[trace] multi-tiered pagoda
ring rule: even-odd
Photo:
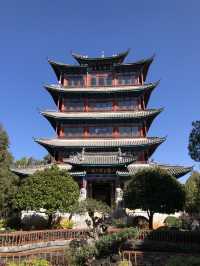
[[[149,162],[149,159],[159,145],[165,141],[165,138],[147,136],[148,131],[154,119],[163,109],[148,109],[147,106],[151,94],[158,84],[158,82],[152,83],[145,83],[149,68],[153,60],[153,57],[132,63],[123,63],[129,51],[122,53],[108,57],[92,58],[73,53],[72,55],[78,64],[72,65],[57,62],[49,60],[49,63],[53,69],[59,82],[54,85],[46,85],[45,87],[52,97],[57,107],[56,111],[44,111],[40,113],[50,122],[56,133],[56,137],[49,139],[36,139],[36,142],[43,146],[50,154],[58,166],[71,172],[75,179],[80,185],[82,197],[90,197],[107,202],[110,206],[116,204],[120,201],[124,184],[136,171],[145,167],[152,167],[159,166],[165,169],[171,174],[178,178],[189,172],[192,169],[178,166],[160,165],[155,163]],[[14,170],[20,174],[32,174],[37,168],[27,169]]]

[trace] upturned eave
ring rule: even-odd
[[[87,121],[89,123],[98,122],[102,123],[120,121],[124,123],[137,122],[142,122],[146,121],[147,127],[149,128],[154,119],[163,111],[163,107],[159,109],[135,110],[136,111],[106,112],[66,112],[48,111],[44,111],[40,112],[50,123],[53,127],[55,129],[56,129],[57,123],[71,123],[73,124],[79,122],[83,122]]]
[[[131,49],[129,49],[124,52],[119,53],[115,55],[106,57],[105,56],[97,57],[90,57],[76,53],[72,53],[73,58],[81,65],[86,65],[91,66],[96,65],[115,64],[121,64],[127,56],[130,50]]]
[[[120,177],[123,177],[130,178],[139,171],[144,170],[149,168],[153,168],[158,167],[165,170],[171,175],[178,179],[179,178],[187,174],[192,171],[193,168],[192,167],[188,167],[173,165],[169,165],[165,164],[153,163],[139,164],[135,163],[137,164],[132,164],[128,166],[127,171],[117,171],[117,175]]]
[[[157,82],[141,85],[118,86],[92,87],[73,88],[67,87],[62,87],[62,86],[58,84],[44,85],[44,87],[50,94],[53,98],[53,99],[56,105],[57,104],[59,96],[60,95],[65,95],[69,97],[84,95],[88,96],[93,95],[91,96],[98,95],[106,95],[104,96],[111,95],[124,95],[122,94],[136,96],[145,95],[145,105],[147,106],[149,98],[153,90],[158,86],[159,82],[158,80]]]
[[[138,151],[150,149],[154,149],[155,150],[160,144],[164,142],[166,138],[152,137],[148,137],[146,138],[121,138],[115,139],[109,138],[99,139],[95,138],[91,139],[63,139],[59,138],[49,139],[35,139],[35,141],[46,149],[47,149],[50,154],[55,150],[72,150],[77,151],[75,150],[80,150],[83,148],[90,150],[116,150],[117,148],[121,148],[125,150],[130,149],[130,148],[135,150]]]

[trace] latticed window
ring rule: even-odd
[[[84,109],[84,103],[83,99],[79,98],[80,99],[76,98],[71,98],[73,99],[65,99],[64,102],[64,109],[70,111],[83,111]]]
[[[120,85],[130,85],[135,84],[135,78],[136,80],[135,73],[125,73],[127,74],[122,74],[118,75],[118,79],[117,77],[118,83]]]
[[[112,84],[112,76],[110,75],[105,75],[99,76],[93,75],[91,78],[91,84],[89,85],[94,86],[111,86]]]
[[[83,87],[84,85],[84,83],[83,76],[70,76],[68,77],[67,78],[68,82],[68,86],[71,87]]]
[[[133,109],[137,109],[138,107],[138,103],[137,98],[127,98],[129,97],[125,98],[118,99],[118,105],[119,109],[129,110]]]
[[[98,101],[94,99],[90,99],[89,102],[89,106],[91,110],[112,110],[112,102],[111,98],[110,100],[100,100]]]
[[[64,131],[65,136],[70,137],[78,136],[82,136],[84,131],[84,129],[80,127],[66,127],[65,126]]]
[[[89,131],[90,136],[112,136],[113,128],[111,127],[91,127],[90,126]]]
[[[120,127],[119,128],[119,135],[122,137],[130,137],[139,136],[140,134],[139,127],[135,126],[129,127],[125,126],[127,127],[122,126]]]

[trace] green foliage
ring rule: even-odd
[[[0,230],[2,230],[6,228],[7,224],[7,223],[5,219],[0,219]]]
[[[186,256],[188,257],[184,256],[174,256],[170,258],[167,263],[166,266],[199,266],[200,264],[200,257]]]
[[[87,262],[91,260],[95,257],[97,252],[95,247],[94,245],[90,245],[86,242],[85,244],[85,242],[81,245],[81,242],[79,242],[80,245],[70,245],[70,247],[66,249],[65,254],[65,255],[70,266],[79,266],[86,265]]]
[[[78,242],[79,244],[77,245],[76,241],[72,241],[72,243],[68,249],[67,249],[65,254],[68,260],[70,265],[88,265],[90,264],[85,264],[93,260],[94,258],[99,259],[114,254],[118,254],[121,244],[130,238],[136,238],[138,234],[138,230],[133,228],[129,228],[131,229],[124,230],[116,233],[106,235],[101,237],[99,240],[92,244],[85,243],[84,240]]]
[[[33,175],[28,177],[20,187],[15,200],[16,206],[21,210],[30,210],[39,211],[42,207],[45,211],[45,212],[49,217],[49,226],[53,225],[52,224],[53,215],[58,211],[62,213],[65,212],[71,212],[75,203],[78,201],[79,195],[79,190],[78,185],[69,174],[65,171],[61,171],[55,166],[47,170],[42,171],[38,171]]]
[[[192,122],[192,124],[193,127],[190,134],[189,139],[189,144],[188,146],[189,154],[193,160],[200,162],[200,121],[196,121]]]
[[[187,212],[191,214],[200,213],[200,173],[196,172],[193,172],[191,176],[188,179],[185,184],[186,198],[186,204],[185,208]]]
[[[0,166],[6,167],[5,166],[9,167],[13,160],[13,158],[9,151],[8,152],[9,144],[9,140],[8,136],[6,132],[3,128],[1,124],[0,127]]]
[[[183,209],[185,201],[185,191],[183,186],[177,180],[162,169],[158,168],[152,168],[148,169],[142,170],[135,174],[130,182],[127,187],[124,198],[126,207],[131,209],[135,209],[140,208],[148,212],[149,220],[149,225],[152,229],[153,219],[153,214],[156,212],[162,213],[166,213],[170,214]]]
[[[57,225],[56,226],[57,229],[72,229],[75,225],[74,221],[67,218],[61,218]]]
[[[90,245],[86,245],[81,248],[75,251],[74,256],[75,254],[75,260],[76,264],[74,265],[86,265],[84,264],[88,261],[92,261],[96,254],[96,250],[94,246]]]
[[[120,261],[118,265],[119,266],[129,266],[130,265],[128,261],[129,260],[122,260],[124,261]]]
[[[110,207],[103,202],[99,201],[96,200],[91,198],[87,198],[86,200],[82,201],[79,203],[79,207],[75,210],[78,211],[76,212],[83,213],[87,212],[92,215],[96,212],[100,213],[98,214],[104,214],[102,215],[108,214],[111,212]]]
[[[100,257],[107,256],[113,253],[113,254],[117,254],[119,251],[120,247],[124,241],[125,242],[127,239],[131,238],[135,239],[138,235],[139,231],[135,228],[128,228],[130,229],[123,230],[119,232],[105,235],[106,236],[102,236],[95,244],[97,252],[97,256]]]
[[[172,216],[167,216],[164,222],[166,226],[171,227],[181,228],[182,226],[182,220],[179,218]]]
[[[44,164],[48,164],[51,163],[51,157],[48,153],[48,155],[44,156],[42,160],[35,159],[34,157],[23,157],[20,159],[15,161],[14,164],[17,167],[28,167],[40,165]]]
[[[116,227],[117,228],[125,228],[129,227],[125,221],[119,218],[118,219],[116,218],[114,219],[112,219],[112,226]]]
[[[19,264],[20,263],[11,262],[6,265],[9,266],[51,266],[51,264],[46,260],[44,259],[36,258],[34,259],[26,260],[22,262]]]
[[[0,124],[0,192],[1,190],[0,197],[0,216],[7,216],[11,211],[13,207],[13,198],[15,195],[17,191],[18,179],[18,177],[11,172],[9,168],[13,160],[12,156],[8,149],[9,149],[9,141],[8,136],[6,132]]]

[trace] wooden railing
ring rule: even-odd
[[[19,246],[34,243],[42,242],[46,242],[60,240],[68,240],[86,237],[87,235],[87,230],[62,230],[58,229],[60,230],[53,230],[33,231],[19,231],[11,233],[1,233],[0,236],[0,247],[11,246]]]
[[[44,259],[50,262],[50,265],[55,266],[70,266],[67,262],[67,258],[64,253],[65,253],[65,248],[43,248],[45,249],[27,251],[27,252],[7,253],[0,253],[0,264],[1,266],[5,266],[12,262],[18,265],[19,264],[25,261],[27,262],[37,258]],[[29,265],[28,263],[25,265]]]
[[[58,230],[52,230],[30,231],[21,231],[0,233],[0,247],[13,246],[20,246],[33,243],[46,242],[60,240],[69,240],[73,239],[86,238],[88,234],[88,230],[79,230],[74,229],[70,230],[60,229]],[[170,242],[186,244],[200,244],[200,232],[180,231],[166,231],[152,230],[154,231],[146,230],[141,230],[138,235],[137,240],[148,240],[157,241]],[[113,228],[108,231],[108,233],[113,233],[121,231],[122,229]]]

